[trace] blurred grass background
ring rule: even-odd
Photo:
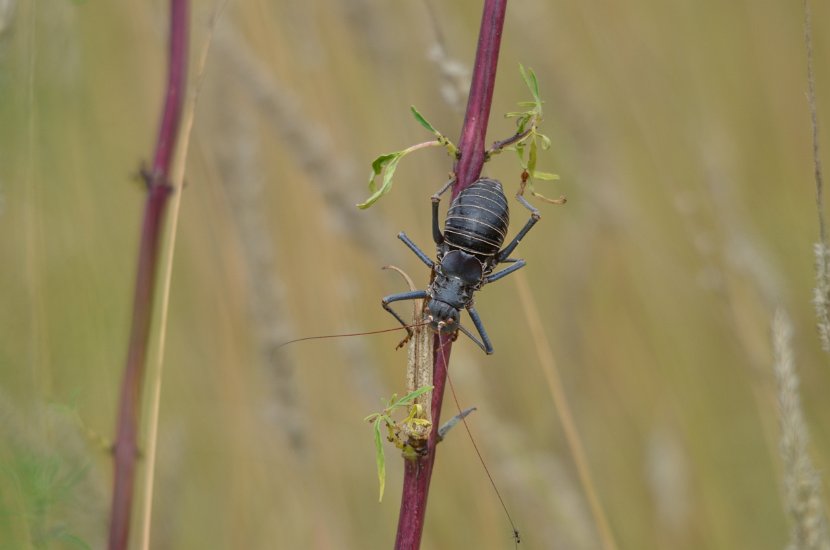
[[[539,191],[570,199],[566,207],[541,206],[544,219],[522,243],[520,253],[557,360],[604,507],[620,548],[781,549],[789,536],[782,496],[770,330],[774,308],[788,310],[795,328],[794,345],[816,468],[830,468],[830,361],[820,350],[810,301],[814,278],[812,244],[817,238],[801,2],[595,2],[527,0],[509,4],[489,141],[510,135],[512,124],[499,116],[528,97],[518,73],[519,62],[536,70],[546,103],[545,126],[554,146],[539,167],[561,174],[561,181]],[[217,32],[196,117],[175,263],[161,417],[152,548],[388,548],[394,539],[402,467],[390,446],[386,498],[379,504],[370,429],[361,419],[404,385],[405,353],[392,351],[400,334],[295,344],[273,360],[272,345],[292,337],[391,327],[395,322],[379,307],[380,296],[403,289],[399,278],[378,268],[394,262],[425,285],[428,273],[395,237],[401,229],[430,251],[429,197],[445,179],[451,162],[436,149],[404,160],[392,194],[364,213],[352,206],[365,198],[370,159],[428,138],[408,113],[411,103],[454,139],[463,116],[445,92],[441,64],[429,58],[438,40],[425,2],[311,0],[303,3],[230,3]],[[4,2],[0,4],[0,408],[0,548],[103,546],[111,481],[111,458],[95,434],[111,439],[126,347],[143,187],[134,176],[154,144],[165,74],[167,3]],[[508,279],[483,291],[476,302],[497,351],[489,358],[463,338],[454,348],[451,374],[462,403],[479,407],[470,423],[528,548],[598,548],[597,536],[518,302],[515,282]],[[462,429],[441,446],[431,492],[423,548],[512,548],[509,526]],[[470,68],[480,16],[480,1],[434,3],[448,56]],[[828,113],[829,6],[816,2],[813,15],[819,115]],[[484,169],[513,190],[520,171],[510,155],[501,155]],[[202,45],[213,4],[201,0],[194,5],[192,53]],[[514,232],[526,213],[513,202]]]

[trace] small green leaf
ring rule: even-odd
[[[557,180],[561,179],[559,175],[547,172],[538,171],[534,171],[531,175],[532,178],[546,181]]]
[[[521,133],[527,130],[527,125],[532,122],[535,126],[535,119],[531,113],[525,113],[525,115],[517,119],[517,133]]]
[[[414,106],[410,106],[411,111],[416,120],[426,129],[430,132],[439,137],[441,137],[441,135],[423,116]]]
[[[525,161],[524,156],[526,142],[516,143],[515,150],[519,159],[520,165],[523,169],[527,170],[527,165]]]
[[[395,152],[389,153],[381,155],[375,159],[372,163],[373,175],[379,175],[388,162],[396,157],[400,156],[401,152],[397,151]],[[372,184],[370,180],[370,189]]]
[[[394,404],[397,400],[397,393],[393,393],[392,395],[387,402],[387,410],[389,410],[393,408]]]
[[[371,192],[376,191],[375,179],[377,175],[380,175],[389,162],[395,158],[401,156],[401,151],[396,151],[396,152],[384,154],[377,157],[371,164],[372,172],[369,177],[368,186]]]
[[[520,63],[520,72],[537,105],[541,103],[539,90],[538,83],[535,73],[532,69],[527,69]]]
[[[413,391],[402,397],[389,407],[397,407],[407,405],[416,399],[416,398],[433,389],[433,386],[429,385],[417,389]]]
[[[366,201],[357,205],[361,209],[366,209],[376,202],[380,197],[390,191],[392,186],[392,179],[398,163],[403,154],[402,150],[397,152],[389,153],[380,156],[375,159],[372,164],[372,172],[369,179],[369,188],[373,193]],[[382,173],[383,175],[382,182],[379,188],[376,185],[375,178]]]
[[[534,140],[530,142],[529,148],[528,159],[526,170],[531,174],[535,173],[535,170],[537,158],[537,148],[536,141]]]
[[[374,425],[374,436],[376,451],[376,460],[379,483],[379,502],[381,502],[384,493],[385,485],[385,459],[381,431],[381,418],[378,418]]]

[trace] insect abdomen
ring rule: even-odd
[[[509,207],[500,182],[492,179],[484,178],[478,180],[459,194],[449,208],[445,223],[445,240],[451,246],[475,255],[483,260],[496,254],[504,242],[509,224]]]

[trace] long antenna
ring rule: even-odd
[[[395,331],[403,329],[409,329],[426,325],[430,322],[421,322],[423,323],[418,323],[385,329],[361,332],[324,335],[311,336],[294,339],[284,342],[275,347],[273,351],[276,351],[283,347],[293,343],[310,340],[323,339],[369,335]]]
[[[466,431],[481,464],[498,499],[512,528],[514,541],[516,546],[521,542],[520,533],[515,524],[495,481],[486,464],[472,434],[465,415],[461,412],[462,410],[449,373],[447,371],[447,380],[457,409]],[[443,356],[444,350],[443,345],[439,348]]]

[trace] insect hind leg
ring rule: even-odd
[[[516,199],[527,209],[531,212],[531,216],[527,223],[506,247],[497,254],[496,258],[498,263],[505,262],[521,240],[539,220],[542,217],[540,211],[531,205],[524,196],[524,192],[527,181],[527,172],[522,173],[522,181],[520,185],[519,190],[516,195]]]
[[[444,237],[441,232],[438,213],[441,195],[445,193],[456,180],[456,177],[453,175],[450,180],[443,185],[436,193],[431,196],[432,206],[432,224],[433,238],[436,244],[441,245],[444,241]]]
[[[532,207],[523,197],[517,196],[518,199],[529,208],[530,208],[532,213],[530,218],[526,224],[507,246],[498,253],[496,257],[498,263],[501,263],[507,260],[510,255],[514,250],[521,240],[539,220],[541,216],[538,210]]]

